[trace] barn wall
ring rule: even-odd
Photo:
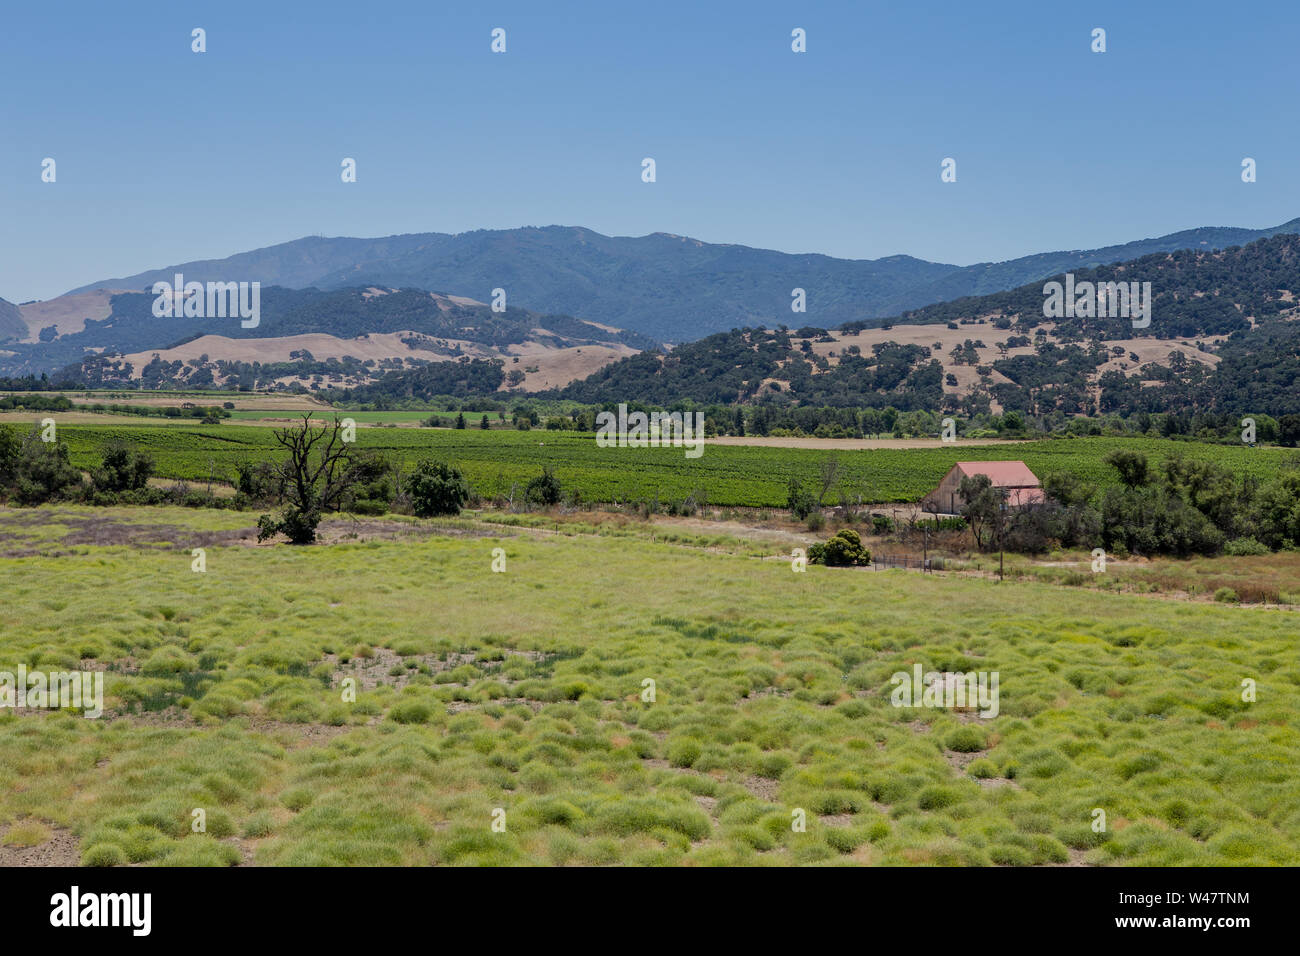
[[[922,499],[922,507],[926,510],[944,513],[960,513],[962,503],[958,493],[964,473],[954,466],[944,477],[937,488]],[[1010,493],[1010,502],[1012,507],[1017,507],[1016,501],[1017,495],[1023,495],[1031,489],[1041,491],[1041,485],[1034,486],[1007,486]]]
[[[954,466],[941,481],[938,487],[923,499],[923,503],[935,506],[927,510],[937,510],[943,513],[953,513],[955,509],[959,509],[961,504],[958,495],[962,473]]]

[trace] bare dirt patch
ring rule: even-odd
[[[90,546],[109,547],[131,547],[140,549],[209,547],[226,544],[256,544],[257,527],[211,531],[198,531],[178,525],[129,521],[115,514],[89,515],[39,509],[30,511],[0,510],[0,557],[58,556],[67,553],[67,549]],[[45,528],[51,526],[66,528],[66,532],[56,538],[35,538],[22,532],[31,528]]]
[[[132,524],[122,522],[112,517],[90,517],[82,519],[64,519],[67,524],[74,525],[74,530],[64,536],[61,543],[65,546],[78,546],[185,547],[208,547],[226,544],[245,543],[256,540],[257,527],[219,531],[197,531],[176,525],[158,524]]]
[[[221,546],[279,546],[286,540],[278,537],[269,542],[258,542],[256,525],[224,530],[198,530],[175,524],[133,521],[119,513],[90,514],[47,509],[0,509],[0,557],[58,556],[78,547],[129,547],[143,549],[185,549]],[[512,534],[512,530],[480,528],[467,523],[463,526],[391,519],[341,516],[324,520],[318,528],[318,545],[361,543],[378,540],[425,539],[437,537],[500,537]],[[36,528],[49,528],[53,526],[68,529],[59,536],[34,536],[24,532]]]
[[[70,830],[58,827],[49,827],[51,834],[45,841],[35,846],[27,847],[5,846],[6,835],[14,828],[10,825],[0,836],[0,867],[63,867],[78,866],[80,862],[79,842]]]
[[[411,538],[424,539],[438,537],[501,537],[504,533],[468,525],[460,526],[378,518],[363,518],[346,516],[323,521],[317,532],[318,544],[325,545]]]
[[[778,802],[779,786],[777,781],[767,778],[752,776],[748,776],[739,781],[749,792],[768,802]]]

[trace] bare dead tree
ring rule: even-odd
[[[312,543],[323,511],[338,508],[344,494],[356,479],[356,466],[347,442],[343,440],[342,427],[336,416],[332,424],[322,423],[320,428],[313,427],[309,412],[300,426],[275,431],[276,442],[288,452],[288,457],[280,467],[288,498],[288,509],[278,520],[264,515],[259,522],[259,539],[266,539],[278,533],[285,533],[294,544]]]

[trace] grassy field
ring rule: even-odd
[[[85,862],[332,864],[1293,864],[1300,863],[1300,741],[1294,711],[1300,668],[1293,613],[948,576],[813,568],[795,575],[788,562],[637,538],[553,534],[474,521],[337,520],[318,547],[252,546],[249,516],[229,512],[52,507],[0,511],[0,570],[5,582],[0,668],[107,669],[107,714],[97,721],[66,713],[0,711],[0,840],[33,853],[60,843]],[[934,670],[999,672],[1001,713],[990,720],[946,709],[891,707],[890,676],[918,664]],[[207,548],[207,572],[191,572],[192,546]],[[1258,682],[1257,703],[1241,700],[1242,680]],[[190,832],[194,809],[205,810],[207,833]],[[356,702],[343,701],[343,679],[357,679]],[[496,547],[506,551],[506,572],[490,571]],[[644,679],[656,681],[655,701],[641,700]],[[1106,812],[1106,832],[1092,829],[1096,809]]]
[[[547,466],[553,467],[565,490],[577,489],[586,501],[680,500],[701,489],[710,503],[725,506],[780,507],[786,504],[788,480],[793,476],[814,485],[824,459],[835,454],[843,467],[842,489],[867,501],[913,502],[932,489],[955,461],[1023,459],[1040,478],[1054,471],[1068,471],[1102,484],[1116,479],[1102,457],[1115,447],[1143,451],[1155,465],[1173,455],[1208,458],[1265,481],[1281,469],[1300,466],[1300,453],[1293,449],[1214,445],[1147,439],[1092,438],[934,448],[833,450],[707,444],[701,458],[687,459],[682,448],[599,448],[591,435],[546,431],[358,428],[357,447],[382,450],[409,467],[423,457],[450,460],[460,466],[476,491],[485,496],[507,494],[513,484],[520,488]],[[73,462],[85,469],[97,464],[109,439],[120,438],[153,454],[161,478],[232,481],[240,459],[269,459],[281,455],[271,428],[238,425],[92,426],[70,424],[60,429],[59,436],[69,444]]]

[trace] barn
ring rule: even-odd
[[[1007,490],[1007,507],[1020,508],[1044,502],[1045,497],[1039,480],[1023,461],[985,461],[981,462],[959,462],[954,465],[936,488],[922,499],[922,507],[926,512],[944,514],[959,514],[963,503],[959,494],[961,479],[982,474],[988,476],[994,487]]]

